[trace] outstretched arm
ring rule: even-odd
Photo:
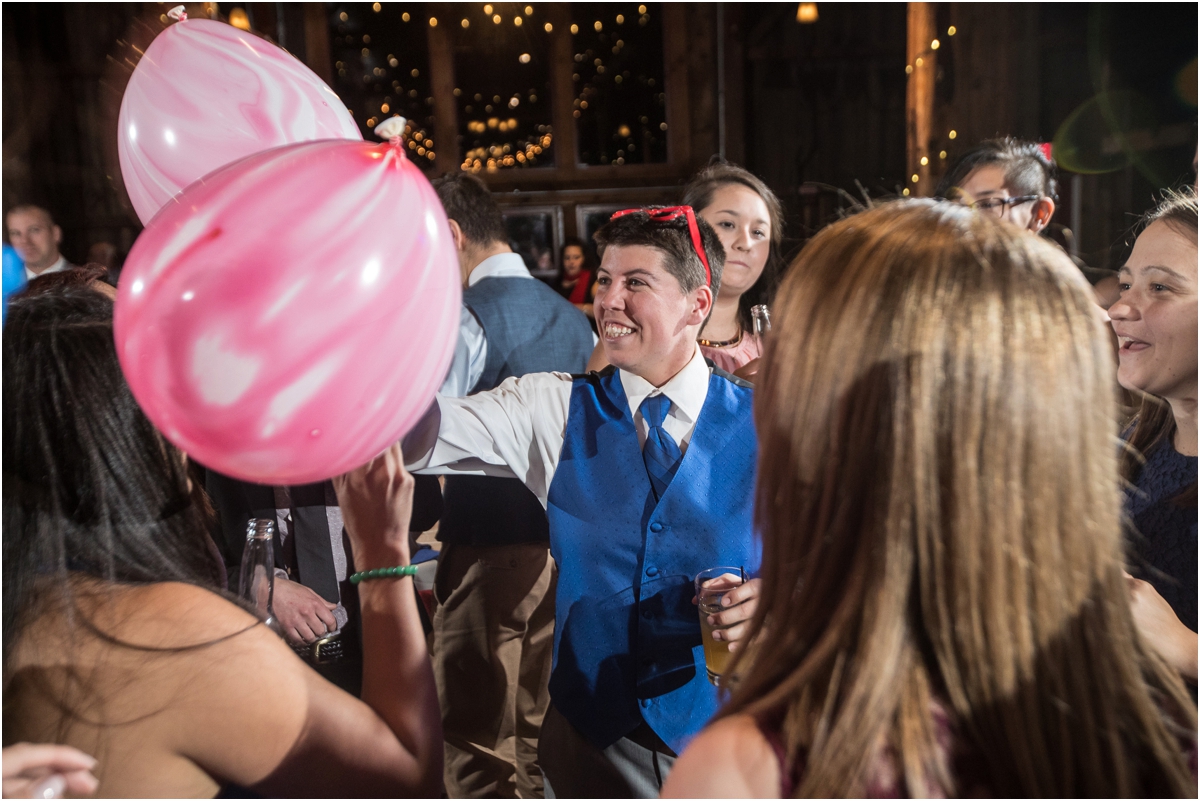
[[[462,398],[439,397],[404,440],[407,469],[424,474],[467,474],[519,478],[544,504],[562,446],[572,384],[569,375],[560,373],[536,373],[506,380],[495,389]]]

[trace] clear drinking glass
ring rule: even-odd
[[[727,640],[715,640],[712,632],[728,628],[728,626],[713,626],[708,623],[708,616],[732,609],[732,606],[722,607],[722,599],[727,592],[745,583],[746,577],[743,568],[722,566],[710,568],[700,572],[695,578],[695,590],[698,601],[700,621],[707,673],[710,683],[721,687],[721,678],[725,671],[730,658],[729,645]]]

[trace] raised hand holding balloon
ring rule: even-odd
[[[118,127],[118,152],[123,180],[138,217],[146,224],[168,201],[188,185],[212,171],[241,158],[272,147],[322,139],[363,140],[357,126],[338,96],[298,59],[264,39],[221,22],[204,19],[188,20],[181,6],[168,12],[179,21],[156,36],[135,68],[122,99]]]
[[[388,144],[330,141],[294,144],[249,156],[194,183],[156,217],[139,238],[126,261],[116,306],[115,334],[122,367],[138,402],[166,437],[205,465],[237,478],[276,485],[306,483],[338,475],[368,461],[401,437],[427,408],[453,357],[461,295],[457,261],[447,221],[434,191],[396,137]]]

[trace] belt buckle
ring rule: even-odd
[[[323,658],[321,652],[322,646],[337,642],[340,637],[340,631],[325,635],[311,644],[311,660],[313,664],[328,664],[336,660],[340,654],[336,656],[332,655],[328,658]]]

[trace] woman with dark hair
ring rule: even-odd
[[[1111,345],[1084,278],[1058,248],[955,205],[921,200],[890,203],[831,225],[809,241],[781,286],[756,390],[755,415],[760,450],[755,513],[763,544],[762,593],[743,648],[725,670],[739,679],[728,704],[682,755],[667,780],[664,796],[834,797],[1195,796],[1196,709],[1183,682],[1136,630],[1124,574]]]
[[[762,180],[745,169],[720,161],[710,165],[695,175],[685,188],[682,203],[690,206],[715,229],[726,250],[726,260],[719,293],[710,316],[702,331],[700,345],[703,353],[718,367],[732,373],[760,356],[761,343],[755,334],[751,314],[752,306],[769,304],[781,274],[782,260],[779,252],[783,229],[782,208],[778,198]]]
[[[559,293],[592,319],[592,286],[595,280],[596,268],[584,242],[578,238],[570,237],[565,240],[560,250],[560,262],[559,271],[555,287]]]
[[[935,196],[957,201],[1033,233],[1041,232],[1050,221],[1055,211],[1057,199],[1057,166],[1040,144],[1009,137],[983,141],[958,158],[943,177],[935,192]]]
[[[721,161],[711,164],[695,175],[685,188],[682,202],[713,227],[725,248],[726,261],[718,295],[698,341],[703,355],[719,368],[743,378],[753,379],[762,343],[754,331],[751,310],[755,305],[769,305],[782,272],[781,246],[783,225],[782,206],[774,193],[761,179],[741,167]],[[608,364],[602,343],[598,343],[588,364],[588,370],[600,370]]]
[[[1130,257],[1119,272],[1120,297],[1108,310],[1120,345],[1117,378],[1123,388],[1142,394],[1141,408],[1126,435],[1128,447],[1123,459],[1123,475],[1131,484],[1127,505],[1132,526],[1129,570],[1142,578],[1130,578],[1135,617],[1143,633],[1181,673],[1194,681],[1197,676],[1197,527],[1196,498],[1197,474],[1197,203],[1194,190],[1167,194],[1161,204],[1147,215]]]
[[[88,287],[70,287],[13,301],[3,336],[3,604],[5,740],[67,744],[94,756],[100,796],[210,797],[227,786],[246,787],[266,796],[433,795],[440,791],[442,742],[435,690],[412,586],[398,577],[360,583],[364,647],[363,701],[348,695],[313,672],[262,622],[223,594],[205,534],[203,513],[190,494],[185,456],[159,434],[140,410],[122,375],[114,348],[111,301]],[[396,447],[364,468],[335,480],[358,570],[407,564],[412,483]]]

